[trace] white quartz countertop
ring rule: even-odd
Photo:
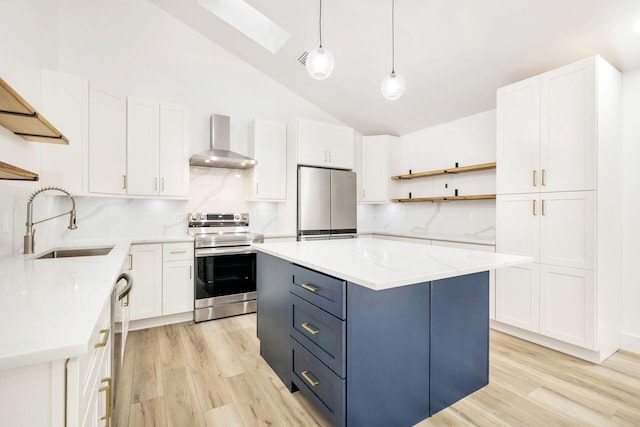
[[[534,258],[488,252],[485,252],[380,239],[365,238],[352,239],[272,243],[254,244],[257,250],[315,270],[345,280],[376,290],[382,290],[396,287],[468,274],[531,262]]]
[[[0,359],[0,370],[76,357],[88,352],[93,329],[104,305],[110,301],[115,281],[127,262],[130,244],[193,241],[190,236],[157,236],[125,240],[116,238],[74,240],[47,248],[38,249],[35,254],[14,256],[0,259]],[[101,247],[114,245],[109,255],[52,259],[33,259],[51,249]]]
[[[396,237],[403,237],[417,239],[440,241],[473,244],[491,246],[495,246],[495,236],[483,236],[462,234],[440,233],[435,232],[423,233],[395,232],[380,230],[359,230],[358,235],[374,235]]]

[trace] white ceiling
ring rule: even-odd
[[[382,78],[391,72],[391,0],[323,0],[323,46],[333,52],[336,64],[333,74],[324,81],[313,80],[296,58],[303,52],[318,46],[318,0],[246,0],[255,8],[290,33],[291,37],[275,55],[200,6],[197,0],[152,0],[155,4],[237,56],[364,135],[383,134],[401,135],[472,114],[495,108],[495,90],[502,86],[594,54],[600,54],[621,71],[640,67],[640,34],[632,32],[632,25],[640,16],[640,0],[396,0],[396,72],[403,74],[407,83],[406,93],[395,102],[382,98],[379,88]]]

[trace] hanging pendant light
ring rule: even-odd
[[[385,77],[382,81],[380,87],[382,95],[389,100],[394,100],[399,98],[405,91],[405,80],[403,76],[395,72],[395,0],[392,0],[392,69],[391,74]]]
[[[320,40],[319,47],[311,50],[306,59],[306,68],[311,77],[317,80],[323,80],[329,77],[333,70],[334,66],[334,58],[331,51],[322,47],[322,0],[320,0],[319,27],[319,35]]]

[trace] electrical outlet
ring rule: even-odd
[[[475,221],[477,220],[476,213],[475,211],[471,211],[469,214],[469,217],[470,221]]]

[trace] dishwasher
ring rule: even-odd
[[[113,321],[112,330],[114,330],[112,344],[112,365],[113,391],[111,397],[111,406],[114,420],[117,419],[117,405],[118,385],[123,364],[127,337],[129,325],[129,294],[133,285],[133,279],[128,273],[121,273],[118,277],[113,291],[112,304],[112,317]],[[113,426],[117,423],[113,421]]]

